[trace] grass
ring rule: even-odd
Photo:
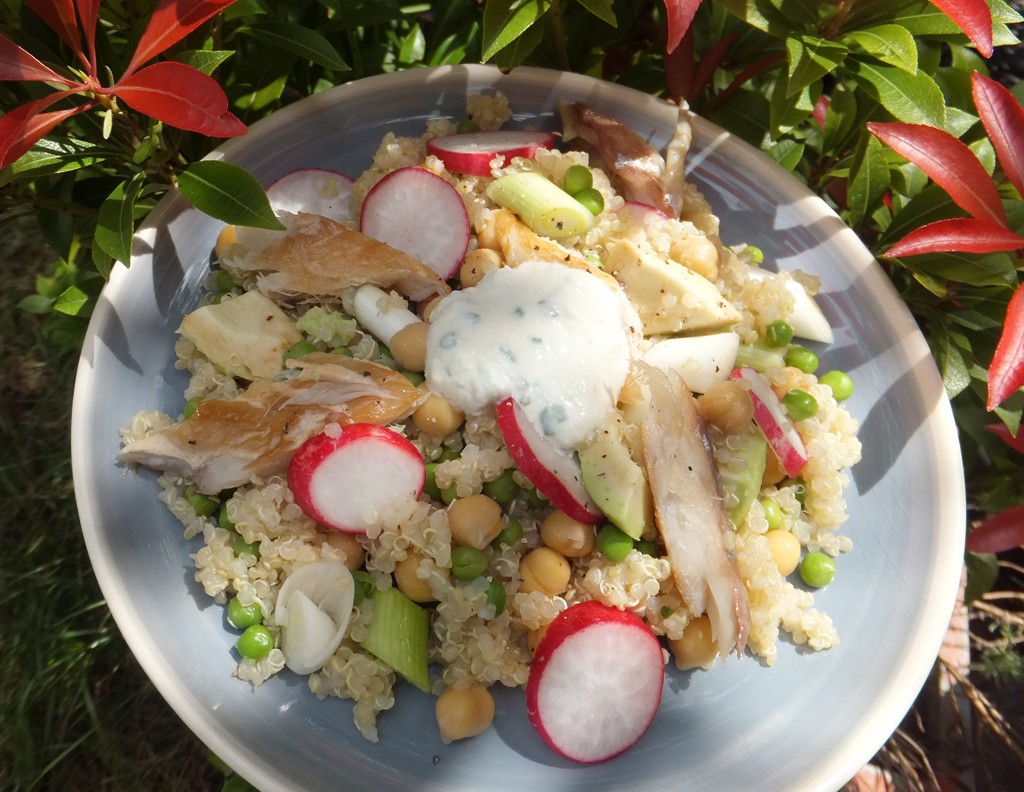
[[[59,351],[44,336],[38,319],[16,308],[18,300],[33,292],[35,277],[45,271],[50,260],[24,224],[5,223],[0,250],[0,364],[4,373],[0,381],[0,487],[3,505],[0,532],[3,562],[0,566],[0,678],[4,695],[0,711],[0,788],[7,790],[115,790],[138,789],[183,790],[220,789],[224,778],[209,762],[206,751],[152,687],[123,641],[104,603],[88,559],[75,508],[69,444],[70,409],[77,354]]]

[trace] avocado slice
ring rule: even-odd
[[[620,417],[616,414],[597,435],[591,443],[578,451],[582,474],[582,482],[588,494],[600,508],[611,523],[635,540],[641,539],[650,508],[650,490],[644,471],[633,459],[624,441]]]
[[[753,430],[742,436],[742,447],[733,452],[738,456],[733,466],[719,466],[719,472],[727,502],[732,502],[730,495],[735,496],[736,502],[727,511],[728,516],[735,526],[740,526],[745,519],[755,498],[760,494],[766,463],[768,448],[767,440],[760,430]]]

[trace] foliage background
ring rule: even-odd
[[[422,66],[488,60],[507,68],[522,63],[591,74],[661,96],[685,97],[694,110],[764,150],[828,200],[874,252],[922,327],[942,372],[962,435],[971,511],[966,527],[1023,503],[1019,452],[990,430],[996,419],[986,408],[987,370],[1019,277],[1016,251],[949,252],[899,258],[885,257],[890,245],[913,228],[965,214],[949,194],[867,131],[868,121],[928,124],[948,130],[968,144],[1000,193],[1011,230],[1024,232],[1024,202],[1004,175],[973,101],[970,74],[1001,62],[1000,80],[1018,86],[1014,53],[1021,18],[1013,4],[990,0],[995,54],[989,62],[936,5],[920,0],[704,0],[679,48],[665,57],[668,17],[663,0],[465,0],[413,3],[383,0],[238,0],[163,55],[211,73],[226,92],[231,112],[247,124],[309,94],[364,76]],[[0,642],[3,694],[0,787],[15,789],[213,789],[243,784],[216,766],[149,684],[116,631],[92,576],[74,511],[67,431],[75,357],[93,303],[123,244],[124,220],[110,221],[109,200],[121,185],[132,184],[128,229],[218,141],[160,123],[120,106],[83,112],[55,131],[33,155],[0,172],[0,362],[5,373],[0,383],[0,482],[8,508],[0,525],[5,561],[0,567],[4,619]],[[1022,622],[998,591],[1020,592],[1022,571],[1014,554],[977,553],[969,556],[980,691],[1004,702],[1020,691]],[[153,0],[110,0],[101,4],[96,49],[108,85],[120,74],[154,6]],[[73,54],[21,0],[0,0],[0,32],[55,68],[74,63]],[[920,730],[921,705],[879,761],[910,755],[914,782],[926,788],[948,764],[948,737]],[[998,768],[1004,753],[1021,762],[1011,718],[1003,741],[962,732],[956,746]],[[41,83],[0,82],[0,108],[5,112],[52,89]],[[998,422],[1016,431],[1024,404],[1019,391],[998,408]]]

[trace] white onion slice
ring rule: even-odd
[[[321,668],[337,649],[347,629],[354,602],[354,582],[350,571],[340,562],[326,561],[311,564],[295,569],[284,582],[279,593],[273,618],[282,631],[281,647],[287,667],[296,673],[308,674]]]

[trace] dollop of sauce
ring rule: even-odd
[[[630,332],[624,314],[624,298],[592,274],[556,263],[531,261],[512,268],[501,268],[488,273],[476,286],[449,294],[437,305],[430,316],[425,373],[428,386],[463,411],[471,414],[512,395],[535,427],[557,445],[566,450],[580,446],[605,424],[615,405],[630,368],[631,349]]]

